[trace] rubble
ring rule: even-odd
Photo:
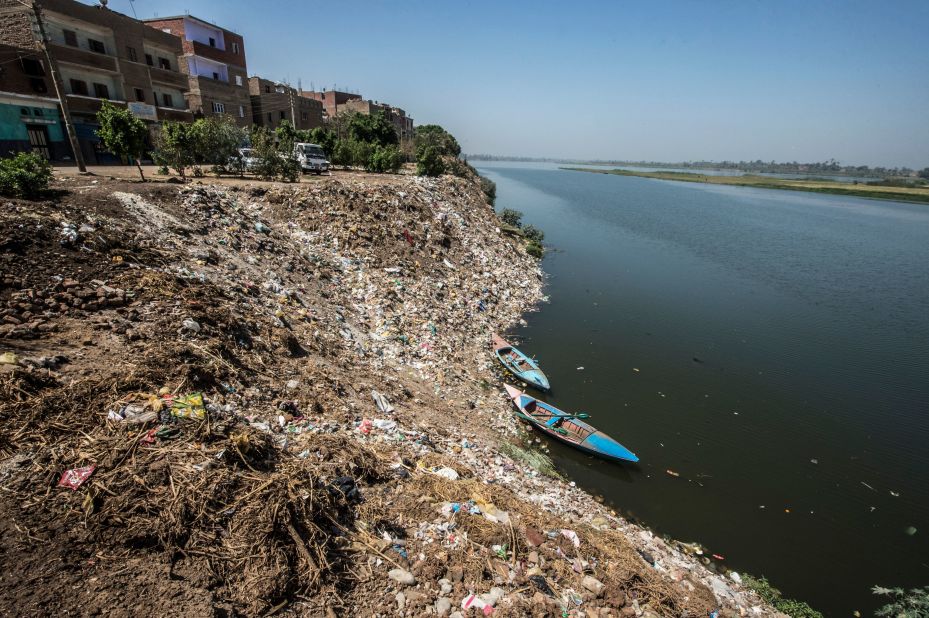
[[[710,572],[691,554],[614,515],[579,488],[505,455],[500,444],[531,440],[510,410],[486,344],[490,333],[516,323],[541,300],[544,279],[536,261],[501,231],[474,178],[386,176],[285,185],[143,185],[110,181],[71,189],[63,178],[59,203],[17,201],[0,216],[0,355],[0,541],[4,558],[0,600],[24,613],[189,613],[327,615],[568,615],[573,616],[774,614],[732,577]],[[68,490],[55,486],[70,471]]]

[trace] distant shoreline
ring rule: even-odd
[[[574,167],[560,167],[564,170],[637,177],[684,182],[725,185],[822,193],[862,197],[872,199],[878,199],[925,203],[929,203],[929,187],[878,186],[863,184],[854,184],[825,180],[795,180],[753,175],[733,176],[716,176],[687,172],[643,172],[620,169],[604,170]]]

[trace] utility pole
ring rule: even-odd
[[[86,166],[84,160],[72,121],[66,95],[63,90],[57,65],[49,50],[48,41],[41,14],[41,9],[37,0],[33,0],[30,4],[35,16],[41,39],[41,45],[44,52],[51,76],[60,105],[62,113],[62,117],[79,172],[86,173]],[[20,3],[28,6],[24,1]]]

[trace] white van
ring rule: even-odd
[[[326,158],[324,151],[319,145],[308,143],[297,143],[295,146],[295,155],[303,172],[313,172],[317,174],[328,171],[330,163]]]

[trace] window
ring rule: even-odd
[[[138,88],[135,88],[135,92],[136,100],[139,102],[144,102],[145,100],[145,94],[143,90]]]
[[[163,93],[162,95],[163,103],[165,107],[173,107],[173,99],[172,95],[167,93]]]
[[[239,47],[237,42],[233,42],[232,45],[234,55],[235,54],[239,54]]]
[[[225,111],[224,104],[219,102],[214,101],[212,104],[213,112],[216,113],[224,113]]]
[[[133,62],[137,62],[138,61],[136,49],[130,46],[127,46],[126,49],[128,59]]]
[[[237,86],[242,86],[243,84],[243,80],[242,76],[238,75],[236,76],[235,77],[235,82]]]
[[[106,54],[106,50],[103,42],[93,39],[88,39],[88,45],[90,50],[94,52],[102,54]]]
[[[70,79],[71,94],[87,96],[88,90],[86,82],[82,80]]]
[[[34,116],[38,117],[42,117],[44,116],[44,112],[42,109],[38,108],[33,108],[33,110]]]
[[[265,88],[265,93],[270,93],[271,91],[271,89],[269,85],[266,85]]]
[[[63,30],[64,39],[66,44],[74,47],[78,47],[78,42],[76,32],[71,30]]]
[[[215,48],[216,46],[216,42],[215,38],[211,37],[209,39],[209,46]]]
[[[103,99],[109,99],[108,85],[97,83],[93,84],[94,89],[95,97]]]
[[[273,123],[273,117],[271,112],[268,112],[268,121],[269,123]]]
[[[146,53],[145,56],[146,64],[149,66],[154,66],[153,58],[151,54]]]
[[[281,120],[285,120],[286,118],[286,112],[282,111],[280,111],[280,118]]]
[[[43,65],[38,60],[31,58],[21,58],[21,64],[23,71],[26,75],[37,77],[44,77],[45,73]]]
[[[220,78],[220,76],[218,72],[214,72],[212,73],[214,81],[215,80],[219,80]]]
[[[47,93],[48,89],[44,79],[40,78],[30,78],[30,85],[34,92],[39,93]]]
[[[245,110],[244,106],[240,105],[239,108],[239,116],[240,118],[244,118],[245,116]]]
[[[169,60],[165,58],[159,56],[158,60],[159,64],[159,68],[167,70],[171,70],[171,65]]]
[[[307,121],[308,120],[308,116],[307,112],[302,112],[301,117],[303,121]]]
[[[26,116],[30,115],[31,113],[29,108],[26,108],[24,107],[20,109],[21,115]]]

